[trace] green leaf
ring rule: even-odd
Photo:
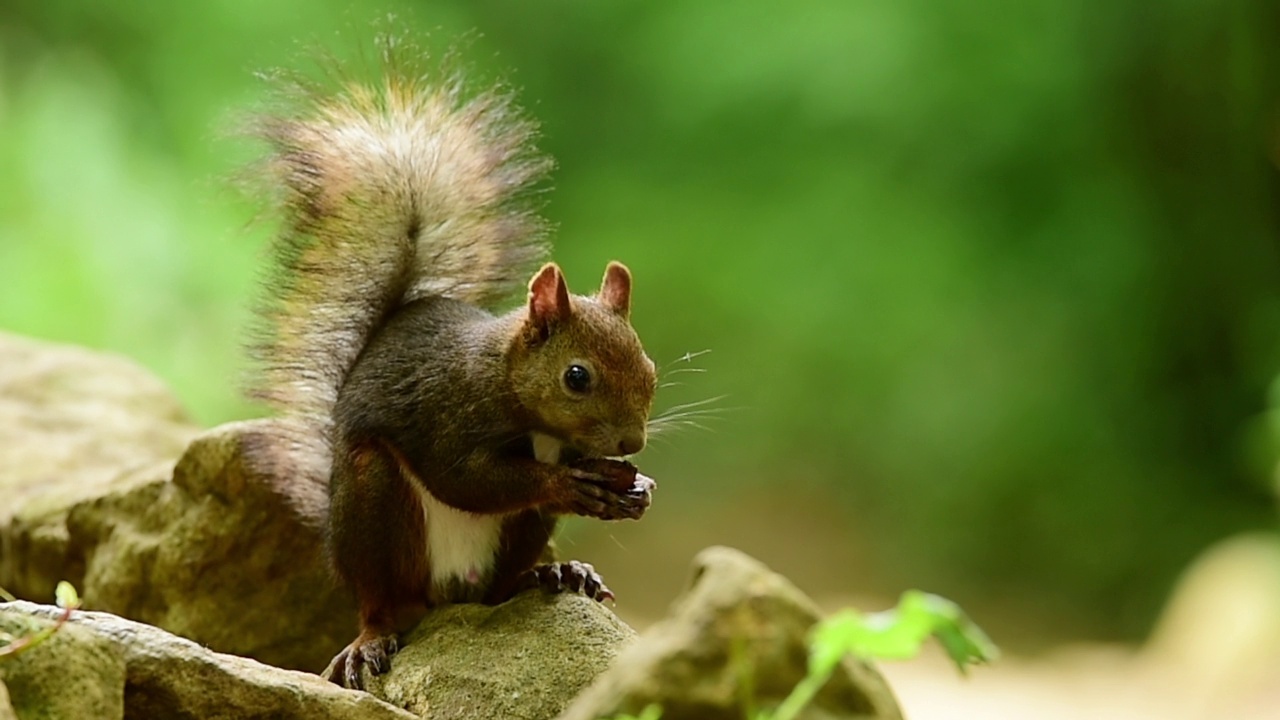
[[[844,610],[819,623],[813,634],[810,659],[811,671],[824,672],[834,667],[846,653],[869,659],[906,659],[916,656],[930,636],[936,637],[963,674],[970,664],[988,662],[998,656],[998,650],[988,637],[955,603],[936,595],[913,590],[904,593],[896,609],[870,614],[863,614],[851,609]]]
[[[80,599],[76,590],[72,584],[66,581],[61,581],[56,585],[55,593],[56,603],[58,607],[65,609],[69,608],[74,609],[80,607]]]

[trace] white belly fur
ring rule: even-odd
[[[492,570],[494,563],[505,515],[480,515],[456,509],[441,502],[415,482],[423,508],[428,560],[433,583],[442,584],[454,579],[472,583],[478,582]]]
[[[418,493],[423,508],[428,560],[433,584],[443,584],[455,579],[474,584],[487,575],[493,568],[506,515],[479,515],[454,508],[436,499],[418,481],[411,484]],[[535,457],[538,461],[554,465],[558,461],[563,444],[553,437],[535,432],[531,436]]]

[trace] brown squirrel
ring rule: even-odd
[[[296,474],[328,475],[327,547],[334,569],[358,599],[360,634],[335,657],[329,678],[343,686],[362,687],[361,667],[386,672],[404,621],[437,604],[468,601],[499,603],[525,587],[576,591],[601,601],[613,596],[591,566],[578,562],[539,564],[560,515],[573,514],[610,520],[640,517],[649,505],[654,482],[620,459],[642,450],[656,381],[655,369],[629,322],[632,277],[625,265],[610,262],[595,296],[570,295],[559,267],[547,262],[531,276],[525,305],[497,317],[487,310],[515,292],[546,255],[546,226],[529,203],[529,191],[548,171],[551,163],[532,148],[534,126],[515,111],[509,92],[499,89],[468,95],[456,74],[433,84],[401,60],[386,63],[381,84],[346,83],[331,95],[309,94],[296,110],[264,119],[257,128],[270,147],[264,173],[279,190],[285,228],[276,243],[278,273],[262,315],[270,335],[257,350],[264,367],[256,390],[300,429],[292,439]]]

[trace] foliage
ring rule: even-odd
[[[990,662],[998,657],[998,650],[987,636],[954,602],[933,594],[914,590],[904,593],[895,609],[873,614],[862,614],[853,609],[847,609],[821,622],[815,629],[811,649],[811,668],[815,667],[821,672],[830,672],[844,655],[851,654],[868,660],[887,659],[908,659],[916,656],[927,639],[936,638],[962,674],[966,673],[969,665]]]
[[[756,720],[793,720],[823,687],[846,655],[853,655],[866,660],[891,659],[908,659],[917,655],[925,641],[931,637],[937,638],[961,673],[965,674],[970,664],[991,662],[998,656],[998,650],[983,631],[954,603],[939,596],[914,590],[904,593],[895,609],[873,614],[862,614],[851,608],[825,619],[815,627],[811,641],[808,674],[775,711],[758,713]]]

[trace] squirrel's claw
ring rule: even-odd
[[[381,675],[390,670],[391,665],[390,658],[398,649],[398,641],[394,634],[377,638],[360,646],[359,653],[364,662],[368,664],[373,675]]]
[[[336,684],[350,689],[365,690],[361,671],[367,664],[372,675],[380,675],[390,670],[391,665],[390,657],[398,651],[398,640],[395,634],[372,636],[363,633],[344,649],[331,661],[327,679]]]
[[[639,518],[643,513],[652,503],[652,493],[657,485],[653,479],[637,473],[635,481],[631,489],[627,491],[628,497],[633,498],[640,509],[635,518]]]
[[[570,561],[561,563],[549,563],[537,565],[529,571],[524,584],[528,586],[539,587],[545,592],[553,594],[568,592],[580,594],[600,602],[607,600],[614,601],[615,597],[611,590],[605,585],[601,577],[590,564],[577,561]]]
[[[348,646],[341,651],[331,662],[326,676],[329,681],[340,686],[355,689],[364,689],[359,666],[362,661],[357,658],[358,653],[352,653],[352,646]]]

